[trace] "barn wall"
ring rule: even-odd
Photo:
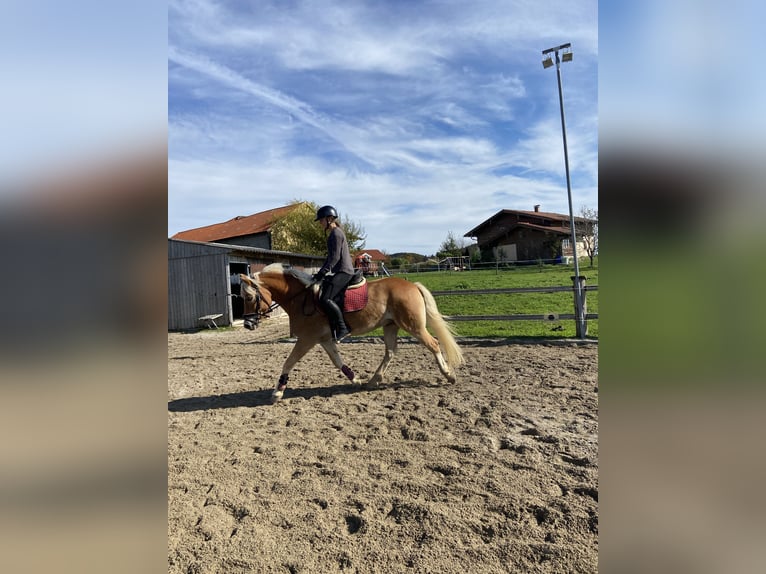
[[[501,261],[518,261],[517,246],[515,243],[500,243],[495,247],[493,249],[493,253],[496,260]]]
[[[505,253],[504,261],[532,261],[540,259],[546,260],[555,258],[561,251],[561,235],[553,232],[548,233],[538,230],[526,228],[516,228],[509,231],[507,226],[499,225],[476,238],[482,249],[493,248],[494,257],[498,258],[499,249],[503,249]]]
[[[536,230],[522,229],[516,229],[512,234],[515,243],[517,247],[517,258],[521,261],[530,261],[540,259],[552,259],[556,257],[557,253],[551,247],[558,244],[560,252],[560,238],[552,234],[547,234]]]
[[[170,241],[169,246],[168,273],[168,330],[183,330],[194,329],[200,326],[198,318],[204,315],[220,313],[224,316],[215,321],[220,326],[230,324],[230,309],[228,265],[228,255],[227,250],[204,245],[184,244]]]
[[[222,317],[215,321],[220,326],[230,325],[234,319],[231,291],[230,263],[247,264],[250,274],[254,274],[269,264],[277,262],[285,263],[311,273],[319,269],[325,258],[321,257],[255,249],[244,246],[234,246],[169,239],[168,244],[168,330],[192,330],[201,327],[198,318],[204,315],[222,313]]]

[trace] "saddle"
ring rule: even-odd
[[[364,308],[368,301],[367,281],[361,270],[356,270],[348,284],[334,299],[344,312],[351,312],[358,311]],[[298,269],[291,268],[284,271],[300,281],[305,287],[309,287],[313,282],[312,276]]]

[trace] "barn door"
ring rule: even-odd
[[[229,277],[231,309],[231,320],[242,319],[244,312],[244,302],[239,296],[240,283],[239,274],[248,274],[248,263],[229,262]]]

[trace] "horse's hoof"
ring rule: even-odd
[[[283,396],[283,392],[279,391],[276,391],[272,393],[271,398],[271,403],[274,404],[278,403],[281,400]]]
[[[377,386],[382,382],[382,378],[380,375],[376,375],[369,379],[365,384],[365,386],[367,386],[372,387]]]

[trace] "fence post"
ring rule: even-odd
[[[571,276],[573,283],[574,303],[576,334],[578,338],[583,339],[587,336],[587,322],[585,318],[587,312],[586,293],[585,289],[586,277],[581,275],[580,277]]]

